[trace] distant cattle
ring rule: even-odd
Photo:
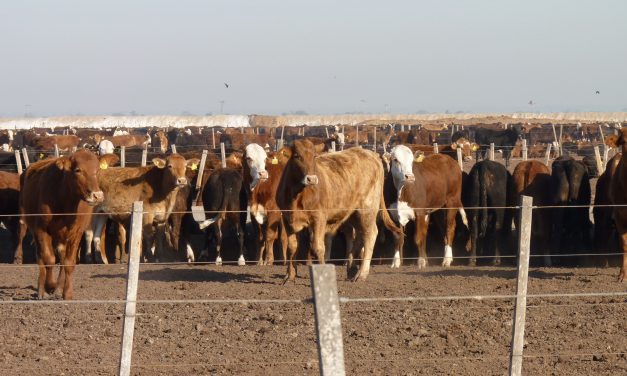
[[[512,210],[507,207],[513,205],[513,183],[512,176],[502,164],[493,161],[485,160],[477,163],[473,166],[469,174],[468,185],[464,194],[465,198],[464,205],[473,209],[468,209],[470,232],[470,255],[469,265],[474,266],[477,262],[476,258],[478,254],[484,257],[492,257],[492,265],[501,265],[501,255],[506,255],[508,240],[511,232],[512,216]]]
[[[25,221],[33,235],[37,246],[37,261],[39,265],[38,297],[43,299],[45,292],[54,293],[58,285],[63,288],[63,299],[73,299],[73,286],[72,275],[77,258],[77,253],[82,235],[89,223],[93,207],[105,198],[98,184],[99,162],[95,155],[88,151],[80,150],[70,156],[40,161],[32,164],[21,177],[21,188],[20,205]],[[55,254],[59,256],[62,264],[57,282],[53,275],[53,270],[56,260]]]
[[[552,205],[551,188],[551,172],[547,166],[538,161],[531,160],[519,163],[515,169],[513,175],[516,197],[515,205],[520,204],[520,197],[523,195],[533,197],[533,205],[539,207],[533,210],[532,215],[531,250],[536,253],[539,251],[545,255],[543,261],[545,266],[551,266],[550,249],[551,230],[552,226],[551,216],[552,212],[550,209],[543,209],[542,207]],[[520,231],[519,217],[515,215],[516,228]]]
[[[568,157],[560,157],[552,163],[551,185],[552,205],[558,206],[552,210],[551,221],[553,227],[552,236],[552,250],[558,254],[572,254],[583,253],[589,250],[591,245],[590,232],[592,228],[589,218],[589,206],[591,202],[591,195],[590,178],[586,166],[581,162]],[[565,266],[575,266],[584,261],[576,256],[564,256],[553,260],[553,264]]]
[[[486,158],[488,149],[493,142],[495,146],[495,150],[502,150],[506,166],[509,166],[509,160],[513,149],[520,135],[520,130],[516,128],[501,130],[497,130],[481,128],[475,129],[475,141],[479,146],[478,156],[480,153],[484,159]]]
[[[49,151],[54,150],[55,145],[57,145],[58,149],[62,151],[69,151],[73,148],[77,148],[79,144],[80,140],[77,136],[73,135],[54,135],[48,136],[37,137],[33,140],[31,145],[35,150],[40,151]]]
[[[458,211],[462,214],[463,223],[467,224],[466,215],[464,211],[461,199],[462,177],[461,170],[456,161],[448,156],[437,154],[422,158],[415,158],[408,146],[398,145],[391,150],[390,172],[397,192],[396,201],[390,208],[392,214],[403,227],[410,221],[416,221],[416,233],[415,240],[419,253],[418,264],[419,268],[427,267],[426,238],[430,217],[434,214],[434,219],[444,237],[444,251],[443,266],[450,266],[453,260],[452,247],[455,230],[455,219]],[[392,266],[400,267],[404,242],[401,236],[401,241],[395,254]],[[440,213],[433,213],[440,209],[445,209]]]
[[[610,200],[613,205],[620,205],[613,208],[613,215],[621,246],[624,252],[622,265],[619,273],[618,280],[622,282],[627,275],[627,144],[626,140],[627,134],[627,127],[623,127],[620,131],[618,137],[613,137],[606,139],[606,143],[612,147],[621,147],[621,155],[620,160],[611,174],[609,185],[609,196]]]
[[[311,250],[319,262],[325,263],[325,235],[334,234],[344,224],[348,224],[356,228],[357,238],[347,264],[349,278],[356,280],[365,280],[369,273],[374,244],[377,236],[377,217],[380,211],[385,226],[398,234],[402,233],[388,216],[383,197],[384,172],[380,159],[375,153],[359,148],[353,148],[340,152],[322,154],[322,146],[316,146],[308,140],[296,140],[293,145],[284,151],[288,159],[278,187],[276,198],[277,204],[282,211],[288,233],[289,259],[286,281],[295,281],[296,273],[295,257],[297,248],[296,234],[307,227],[311,234]],[[359,270],[355,271],[352,258],[361,258]]]

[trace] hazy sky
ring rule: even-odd
[[[627,111],[627,1],[529,0],[522,1],[470,0],[397,1],[285,0],[163,1],[159,0],[53,1],[18,0],[0,3],[0,116],[22,116],[26,110],[36,116],[75,114],[137,113],[142,114],[220,113],[220,101],[224,101],[224,112],[234,114],[268,113],[273,114],[302,110],[311,113],[378,112],[412,113],[422,110],[431,112],[562,111]]]

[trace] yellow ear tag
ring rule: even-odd
[[[278,159],[275,155],[275,158],[274,156],[271,162],[273,165],[277,165],[278,163]]]
[[[191,167],[190,167],[192,171],[198,170],[197,169],[198,167],[196,163],[192,163]]]
[[[471,151],[477,151],[478,150],[478,146],[477,145],[473,145],[471,149],[473,150]]]
[[[40,159],[42,159],[46,156],[42,153],[40,153],[39,156]]]
[[[102,162],[101,164],[100,162],[100,169],[104,170],[108,168],[108,164],[106,162]]]
[[[423,161],[425,157],[424,158],[424,154],[423,154],[419,155],[419,156],[415,158],[415,162],[419,163]]]

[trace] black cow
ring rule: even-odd
[[[479,209],[466,209],[469,216],[470,236],[470,244],[465,248],[472,253],[468,265],[475,266],[477,254],[481,256],[493,256],[492,263],[498,266],[501,262],[500,256],[509,253],[508,241],[511,231],[513,216],[513,210],[504,208],[508,206],[512,206],[515,194],[513,194],[513,177],[501,163],[485,160],[475,164],[470,172],[464,187],[463,198],[463,205],[467,208],[481,208]]]
[[[477,152],[477,161],[480,154],[484,158],[486,158],[489,147],[492,142],[495,146],[495,150],[502,150],[505,161],[505,165],[509,167],[509,160],[511,156],[511,152],[521,135],[521,130],[519,126],[515,126],[510,129],[501,130],[497,130],[482,128],[475,129],[475,142],[481,146]]]
[[[590,232],[592,227],[589,217],[589,206],[591,202],[591,190],[589,173],[585,164],[569,157],[560,157],[552,163],[551,188],[552,204],[559,207],[552,209],[552,251],[556,254],[575,254],[589,251],[591,245]],[[552,265],[574,266],[583,262],[576,257],[558,257],[553,261]],[[567,206],[581,206],[579,207],[565,207]]]
[[[228,168],[216,170],[209,176],[202,192],[202,197],[204,209],[209,219],[200,224],[200,228],[203,229],[209,226],[208,235],[208,243],[215,247],[216,251],[216,264],[220,265],[222,263],[221,248],[223,233],[227,226],[234,228],[238,237],[239,247],[239,254],[238,265],[245,265],[244,248],[244,231],[246,224],[246,217],[247,199],[245,190],[243,188],[243,178],[241,172],[237,170]]]
[[[454,143],[458,140],[462,138],[467,139],[465,140],[470,140],[470,133],[468,129],[463,129],[465,130],[461,130],[454,132],[451,138],[451,142]]]

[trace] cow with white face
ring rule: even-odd
[[[260,145],[253,143],[246,146],[245,151],[246,164],[248,167],[251,179],[249,187],[252,192],[260,181],[264,181],[268,179],[268,173],[266,169],[266,161],[268,157],[266,152]]]
[[[418,264],[419,268],[427,267],[426,237],[431,213],[441,208],[446,209],[444,214],[432,216],[444,235],[444,251],[443,266],[450,266],[453,260],[452,249],[452,244],[455,231],[455,217],[459,210],[465,225],[467,221],[461,202],[461,186],[462,180],[461,169],[454,159],[446,155],[436,154],[427,157],[421,156],[416,157],[408,147],[403,145],[397,145],[390,152],[390,173],[396,189],[396,201],[390,205],[391,214],[403,227],[410,221],[416,221],[416,234],[415,239],[419,252]],[[393,260],[392,267],[400,267],[404,238],[401,237]]]
[[[99,144],[99,155],[112,154],[114,151],[114,147],[113,143],[109,140],[101,140]]]

